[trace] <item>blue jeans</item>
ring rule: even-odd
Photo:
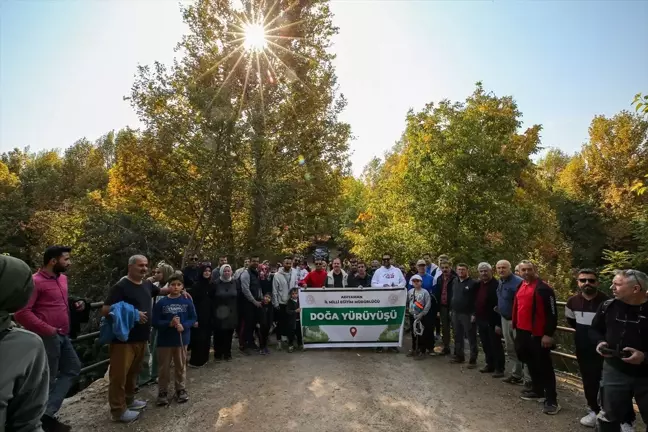
[[[48,402],[45,414],[52,417],[57,413],[61,406],[64,399],[80,373],[81,364],[69,337],[60,335],[42,337],[48,360],[48,364],[50,373]]]

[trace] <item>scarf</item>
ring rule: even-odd
[[[8,256],[0,256],[0,331],[10,328],[11,324],[10,313],[14,313],[24,307],[27,303],[31,295],[34,288],[31,270],[27,264],[21,260]]]
[[[229,282],[232,280],[232,276],[231,267],[229,264],[224,264],[224,265],[220,267],[220,280],[224,282]],[[224,275],[224,270],[227,268],[231,269],[230,270],[230,276],[229,278],[225,278]]]

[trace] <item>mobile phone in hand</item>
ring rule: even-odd
[[[627,358],[631,356],[632,355],[631,353],[626,351],[613,349],[605,347],[603,347],[599,350],[602,354],[611,356],[619,358]]]

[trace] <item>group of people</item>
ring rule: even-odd
[[[408,287],[409,325],[413,341],[409,357],[449,356],[452,364],[466,363],[464,340],[468,338],[467,368],[477,368],[478,336],[486,359],[481,371],[512,385],[525,385],[520,394],[524,400],[544,401],[543,413],[559,413],[555,375],[551,355],[559,316],[553,289],[539,277],[533,263],[523,260],[514,269],[506,259],[497,262],[494,269],[485,261],[476,266],[480,278],[472,280],[468,264],[454,264],[443,254],[435,264],[428,253],[404,272],[392,263],[391,255],[383,254],[381,264],[374,260],[369,267],[358,259],[324,261],[316,258],[312,271],[304,260],[287,257],[275,268],[255,255],[245,260],[245,265],[234,271],[223,255],[215,267],[194,254],[181,272],[163,262],[156,265],[150,276],[148,258],[137,254],[128,260],[128,273],[111,288],[102,308],[101,334],[110,343],[109,400],[111,414],[114,421],[132,422],[147,403],[135,398],[139,385],[158,378],[158,405],[168,405],[171,399],[168,391],[173,375],[173,398],[179,403],[187,402],[186,368],[206,365],[213,346],[215,360],[230,361],[234,334],[238,337],[240,352],[268,355],[272,329],[277,336],[276,348],[291,351],[302,346],[298,287]],[[0,339],[4,377],[10,375],[18,385],[0,387],[0,424],[10,425],[8,430],[37,430],[41,423],[45,431],[70,431],[70,427],[57,420],[57,411],[80,372],[81,365],[70,339],[71,324],[90,309],[86,301],[68,296],[66,272],[71,263],[71,249],[55,245],[45,250],[43,265],[33,276],[27,264],[12,257],[0,256]],[[564,315],[575,331],[576,350],[589,411],[580,422],[587,427],[597,425],[600,431],[632,431],[634,418],[633,397],[644,419],[648,416],[648,305],[646,301],[647,275],[635,270],[620,271],[614,276],[611,299],[598,289],[597,273],[582,268],[577,277],[579,292],[568,300]],[[513,366],[506,377],[505,350]],[[10,314],[22,328],[13,327]]]

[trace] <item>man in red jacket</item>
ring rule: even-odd
[[[527,364],[532,381],[532,390],[522,390],[521,398],[525,400],[544,401],[543,413],[551,415],[557,414],[561,408],[557,403],[556,380],[551,355],[551,350],[554,345],[553,336],[557,326],[557,311],[555,293],[551,287],[537,277],[536,270],[534,264],[525,260],[519,264],[521,276],[524,280],[518,290],[514,301],[512,315],[512,325],[515,330],[515,347],[519,360]]]
[[[307,276],[301,281],[300,285],[303,287],[308,287],[321,288],[326,286],[327,276],[328,276],[327,272],[324,268],[324,262],[320,259],[315,260],[315,269],[307,274]]]
[[[34,290],[26,306],[15,314],[15,320],[26,329],[35,333],[40,336],[44,344],[47,356],[50,373],[49,380],[49,396],[46,412],[42,419],[42,426],[45,431],[64,432],[71,430],[69,426],[59,422],[56,418],[56,414],[60,408],[64,399],[80,372],[81,365],[69,336],[70,327],[69,318],[68,288],[67,279],[64,274],[70,266],[70,248],[62,246],[51,246],[44,251],[43,267],[33,275]],[[83,302],[79,302],[75,305],[79,311],[86,306]]]

